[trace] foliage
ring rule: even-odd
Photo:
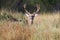
[[[38,3],[41,5],[41,9],[42,11],[45,10],[52,10],[50,11],[55,10],[59,9],[57,10],[59,10],[60,8],[59,4],[60,6],[60,1],[58,0],[0,0],[1,2],[0,6],[4,8],[10,8],[14,9],[12,8],[16,9],[15,8],[21,11],[22,10],[23,12],[23,4],[26,3],[28,4],[28,8],[30,8],[29,5],[32,6],[33,6]]]
[[[13,18],[12,16],[5,13],[0,13],[0,21],[3,20],[7,20]]]

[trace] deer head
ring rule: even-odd
[[[32,14],[26,10],[26,4],[24,4],[25,15],[28,17],[28,24],[31,24],[29,25],[33,24],[34,17],[37,16],[40,9],[40,5],[38,4],[36,4],[36,8],[37,8],[36,12],[33,12]]]

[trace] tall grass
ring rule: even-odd
[[[27,25],[26,20],[27,19],[25,15],[21,13],[9,11],[3,10],[1,10],[0,13],[1,20],[0,18],[1,22],[0,20],[0,40],[60,40],[60,13],[59,15],[60,12],[54,12],[50,14],[51,13],[48,14],[44,14],[46,13],[42,14],[41,14],[36,17],[35,16],[34,23],[34,24],[30,26]],[[12,17],[18,20],[19,21],[12,21],[11,22],[10,17]],[[4,17],[4,21],[3,19]],[[8,18],[8,16],[9,16],[9,17]]]

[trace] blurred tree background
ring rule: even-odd
[[[60,0],[0,0],[0,9],[3,8],[5,8],[13,10],[24,11],[23,8],[23,6],[26,2],[27,4],[27,9],[30,10],[30,9],[33,10],[35,9],[34,6],[34,5],[38,3],[39,5],[40,3],[40,9],[41,7],[40,11],[59,11],[60,9]],[[32,8],[33,8],[34,9],[32,9]]]

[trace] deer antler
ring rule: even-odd
[[[26,9],[26,4],[24,4],[24,9],[26,12],[26,13],[30,14]]]
[[[36,4],[37,9],[36,13],[39,12],[40,8],[40,5],[38,4]]]

